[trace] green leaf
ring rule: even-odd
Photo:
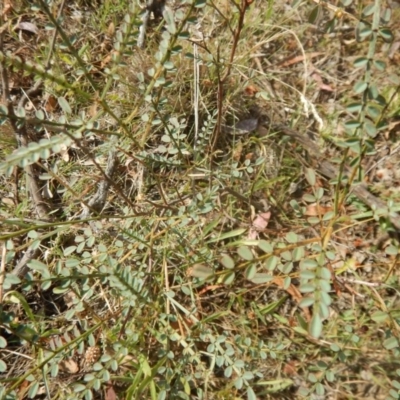
[[[330,345],[330,349],[335,352],[337,352],[341,350],[339,346],[337,344],[333,343]]]
[[[314,7],[310,14],[308,18],[308,22],[311,24],[314,24],[319,18],[321,11],[321,7],[319,6],[315,6],[317,7]]]
[[[375,12],[376,6],[376,5],[377,4],[373,3],[368,5],[362,10],[362,17],[366,17],[371,15]]]
[[[234,260],[228,255],[226,254],[221,257],[220,262],[223,266],[229,269],[233,269],[235,265],[235,264]]]
[[[316,275],[314,270],[303,270],[301,271],[300,272],[300,278],[302,279],[311,280],[309,279],[314,279]]]
[[[51,286],[52,285],[52,281],[51,280],[47,280],[41,284],[41,289],[44,291],[48,290]]]
[[[367,24],[363,22],[360,22],[356,28],[356,40],[359,42],[363,41],[365,39],[372,34],[372,30],[370,24]]]
[[[378,70],[382,72],[386,70],[386,63],[384,61],[378,60],[373,60],[373,64],[377,70]]]
[[[175,68],[174,64],[170,61],[165,61],[164,66],[165,69],[170,70],[174,69]]]
[[[208,241],[207,240],[207,244],[213,243],[216,242],[223,240],[241,235],[248,229],[242,228],[234,230],[224,233],[219,236]]]
[[[272,303],[266,306],[259,308],[259,311],[261,315],[264,315],[269,314],[273,312],[279,307],[287,300],[288,296],[284,296],[279,299],[279,300]]]
[[[176,32],[176,27],[174,17],[174,15],[170,7],[166,6],[165,5],[163,12],[163,16],[165,21],[167,25],[168,32],[172,34],[175,34]]]
[[[253,260],[254,256],[250,248],[246,246],[240,246],[237,250],[238,255],[245,260],[249,261]]]
[[[272,256],[268,258],[265,264],[266,268],[270,271],[273,271],[276,267],[279,261],[279,258],[276,256]]]
[[[322,267],[320,270],[319,276],[321,279],[330,280],[331,278],[331,273],[329,269],[325,267]]]
[[[364,57],[358,57],[354,62],[354,66],[357,68],[361,68],[365,67],[368,63],[368,58]]]
[[[255,284],[263,284],[269,282],[273,280],[273,276],[269,274],[265,273],[256,273],[252,279],[250,281]]]
[[[61,294],[65,293],[70,290],[69,287],[61,288],[63,287],[57,287],[53,288],[53,293],[57,294]]]
[[[88,373],[90,374],[87,374],[85,375],[83,380],[86,382],[89,382],[95,379],[96,378],[94,374]]]
[[[236,379],[234,383],[234,384],[237,390],[238,388],[238,390],[242,389],[243,385],[243,378],[240,377]]]
[[[281,253],[281,259],[285,260],[286,261],[292,261],[292,253],[289,251],[285,251]]]
[[[347,105],[346,110],[351,113],[359,113],[362,109],[362,103],[358,102],[354,102],[356,103],[349,103],[351,104]]]
[[[80,392],[86,389],[86,386],[82,384],[76,384],[72,386],[74,387],[73,388],[75,392]]]
[[[313,269],[317,267],[318,265],[318,263],[313,259],[306,259],[302,261],[301,266],[302,269]]]
[[[332,299],[328,292],[322,291],[320,293],[320,303],[326,306],[328,306],[332,304]]]
[[[257,268],[255,264],[250,265],[245,271],[245,275],[246,279],[251,280],[253,279],[257,272]]]
[[[319,338],[322,332],[322,329],[323,327],[321,318],[318,312],[314,312],[314,314],[312,318],[310,323],[309,332],[311,336],[317,339]]]
[[[229,271],[223,275],[222,278],[222,282],[227,285],[229,285],[233,283],[234,282],[235,274],[233,271]]]
[[[326,293],[329,293],[331,291],[331,287],[330,282],[322,279],[318,281],[320,290]]]
[[[392,380],[391,382],[393,387],[398,390],[400,390],[400,382],[396,381],[397,380]]]
[[[165,83],[166,82],[165,77],[161,76],[163,77],[159,77],[156,81],[154,86],[156,87],[163,86]]]
[[[247,389],[247,400],[257,400],[257,397],[253,389],[249,386]]]
[[[323,385],[319,382],[317,382],[315,386],[315,391],[317,394],[317,395],[321,397],[322,396],[325,394],[325,389]]]
[[[68,268],[72,268],[77,266],[81,263],[80,262],[78,259],[70,258],[65,261],[65,266]]]
[[[205,6],[206,4],[206,0],[196,0],[195,5],[196,8],[201,8]]]
[[[5,338],[1,336],[0,337],[0,348],[6,348],[7,346],[7,342]]]
[[[230,378],[232,374],[233,370],[233,367],[232,366],[228,366],[225,370],[224,373],[224,375],[226,378]]]
[[[8,108],[4,105],[0,105],[0,115],[3,116],[7,116],[8,114]]]
[[[384,8],[381,13],[381,18],[380,25],[388,25],[390,21],[391,17],[392,11],[390,8]]]
[[[381,311],[376,311],[371,315],[371,319],[374,321],[379,323],[382,322],[386,321],[389,317],[388,313]]]
[[[374,138],[378,133],[377,129],[375,125],[375,124],[368,120],[366,120],[363,125],[363,127],[365,131],[368,135],[370,137]]]
[[[320,219],[317,217],[311,217],[307,218],[308,223],[311,225],[316,225],[320,223]]]
[[[26,116],[26,112],[24,108],[22,107],[18,107],[15,112],[16,115],[21,118],[25,118]],[[21,121],[21,122],[23,125],[26,123]]]
[[[318,382],[318,379],[314,373],[309,373],[307,377],[308,379],[311,383],[315,383]]]
[[[290,232],[286,234],[285,239],[288,243],[292,243],[293,244],[298,242],[298,236],[297,234],[293,232]]]
[[[150,366],[145,356],[144,355],[140,355],[139,358],[139,364],[140,362],[141,369],[145,376],[150,377],[152,376],[152,371]]]
[[[77,248],[77,246],[70,246],[66,248],[65,248],[63,253],[65,257],[69,256],[70,254],[74,253]]]
[[[0,360],[0,373],[2,373],[6,372],[7,368],[7,367],[6,363],[2,360]],[[5,398],[4,396],[3,398]]]
[[[214,271],[213,269],[202,264],[197,264],[193,266],[190,271],[190,275],[194,277],[203,279],[207,279],[213,276],[214,275]]]
[[[376,84],[370,84],[369,88],[368,89],[368,95],[370,99],[377,99],[379,95],[379,92]]]
[[[178,45],[176,46],[175,46],[171,49],[171,53],[174,55],[180,54],[182,50],[182,46]]]
[[[37,110],[35,113],[36,118],[40,119],[38,120],[43,120],[45,119],[45,115],[43,111],[41,110]]]
[[[315,186],[316,182],[316,177],[315,170],[311,168],[307,168],[305,174],[305,176],[307,180],[310,185],[311,186]]]
[[[244,368],[245,366],[245,364],[243,360],[238,359],[238,361],[237,359],[234,363],[234,366],[238,368]]]
[[[290,276],[286,276],[284,280],[283,288],[284,290],[288,290],[291,284],[291,278]]]
[[[306,193],[306,194],[303,195],[303,200],[310,203],[315,203],[316,201],[316,199],[314,195]]]
[[[48,269],[47,265],[46,265],[40,261],[35,259],[34,259],[27,263],[27,265],[32,269],[41,272],[48,271]]]
[[[310,283],[306,284],[301,284],[299,288],[300,292],[305,293],[314,293],[316,289],[314,284]]]
[[[58,96],[58,102],[60,106],[64,113],[68,114],[72,114],[72,110],[68,102],[64,97],[60,96],[59,98]]]
[[[28,392],[28,398],[32,399],[37,397],[36,396],[39,388],[39,382],[37,381],[35,381],[31,386]]]
[[[357,94],[363,93],[368,87],[368,85],[367,83],[363,81],[360,81],[356,83],[353,88],[353,91]]]
[[[258,244],[258,246],[263,252],[268,253],[272,253],[273,249],[273,245],[265,240],[260,240]]]
[[[392,256],[396,256],[397,255],[399,251],[398,250],[398,246],[390,245],[389,246],[385,248],[385,253]]]
[[[184,31],[180,33],[179,32],[178,38],[182,40],[186,40],[190,39],[190,33],[188,31]]]
[[[375,105],[368,104],[366,108],[367,115],[373,119],[376,119],[380,117],[381,111],[378,107],[374,106]],[[399,83],[400,85],[400,82]]]
[[[9,289],[10,288],[14,285],[21,283],[21,279],[18,276],[11,273],[7,273],[3,284],[5,289]]]
[[[393,41],[393,35],[390,29],[386,28],[380,28],[378,32],[380,36],[384,39],[384,41],[389,43]]]
[[[292,260],[295,261],[302,261],[300,260],[304,259],[305,251],[303,246],[299,247],[297,247],[293,250],[292,255]]]
[[[304,308],[312,306],[315,302],[315,299],[312,297],[305,297],[300,301],[299,306],[303,308]]]

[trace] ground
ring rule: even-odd
[[[399,324],[399,142],[399,3],[340,1],[182,0],[141,3],[126,0],[9,2],[4,0],[1,8],[0,47],[1,80],[0,131],[1,268],[0,279],[0,399],[346,399],[395,399],[400,397]]]

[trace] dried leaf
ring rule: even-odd
[[[253,222],[253,228],[257,230],[257,231],[261,231],[265,230],[267,226],[271,216],[271,212],[267,212],[265,213],[261,213],[257,214],[257,215]]]
[[[117,396],[113,386],[111,383],[107,388],[105,394],[105,400],[117,400]]]
[[[245,95],[249,96],[253,96],[252,97],[259,92],[259,90],[256,86],[252,85],[248,85],[244,90]]]
[[[70,359],[66,359],[68,360],[64,360],[60,361],[59,366],[60,370],[64,372],[67,372],[71,374],[75,374],[75,373],[79,372],[79,367],[77,363],[74,360]]]
[[[316,72],[318,71],[314,71],[311,75],[311,77],[315,80],[317,84],[319,89],[324,90],[329,92],[333,92],[335,90],[329,86],[330,85],[324,83],[321,76]]]
[[[21,30],[33,33],[34,34],[38,34],[38,29],[36,25],[30,22],[19,22],[14,28],[14,30]]]
[[[3,197],[2,199],[1,197],[1,202],[6,205],[10,206],[14,206],[14,202],[11,198],[7,197]]]
[[[258,233],[259,232],[261,232],[265,230],[267,226],[271,216],[271,212],[267,212],[265,213],[261,213],[257,214],[254,220],[251,228],[247,237],[247,238],[252,240],[257,239]]]
[[[46,104],[45,105],[45,110],[48,112],[53,112],[57,106],[57,100],[54,96],[50,95],[47,100]]]

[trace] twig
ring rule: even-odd
[[[89,201],[87,206],[84,204],[83,210],[80,216],[80,219],[87,219],[90,215],[90,210],[100,213],[106,203],[106,199],[108,191],[110,187],[117,163],[117,154],[115,150],[111,150],[109,153],[107,165],[106,169],[104,172],[105,178],[100,183],[96,192],[93,196]]]
[[[22,258],[14,268],[11,274],[15,275],[21,278],[28,272],[29,268],[27,265],[30,261],[37,258],[40,252],[38,247],[34,249],[32,248],[28,248],[28,250],[27,250]]]
[[[214,129],[214,135],[212,144],[211,149],[211,155],[213,154],[215,147],[218,142],[219,135],[221,131],[223,108],[224,89],[224,85],[226,81],[230,74],[236,50],[244,24],[244,19],[246,11],[250,3],[248,0],[241,0],[241,5],[237,6],[239,11],[239,17],[238,24],[233,34],[233,42],[227,67],[222,77],[220,75],[217,69],[218,77],[217,106],[218,112],[217,118],[217,122]],[[218,63],[220,61],[218,56]]]
[[[2,245],[2,256],[0,270],[0,304],[2,304],[3,294],[3,286],[5,275],[5,268],[6,250],[6,242],[3,242]]]

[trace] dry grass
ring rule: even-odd
[[[188,26],[189,41],[180,35],[172,49],[161,44],[169,40],[163,19],[150,24],[144,50],[134,46],[141,18],[123,2],[107,0],[92,5],[81,1],[65,5],[62,28],[66,34],[78,36],[72,50],[63,48],[59,35],[52,51],[44,27],[49,18],[44,11],[30,11],[27,2],[17,4],[4,16],[14,28],[21,16],[38,27],[38,33],[3,30],[3,48],[15,51],[26,60],[44,60],[51,53],[51,67],[68,85],[45,76],[40,90],[30,95],[26,112],[28,141],[36,142],[84,127],[82,139],[70,141],[57,152],[40,156],[35,166],[43,200],[55,211],[47,219],[39,218],[24,169],[15,166],[13,175],[1,177],[3,243],[0,328],[1,380],[0,398],[99,399],[294,399],[377,399],[396,398],[398,366],[398,233],[390,225],[394,214],[377,215],[351,193],[358,176],[346,187],[345,165],[360,165],[365,173],[362,179],[379,198],[392,199],[397,210],[398,160],[397,143],[398,87],[393,85],[398,59],[390,54],[390,45],[379,40],[373,58],[387,61],[386,71],[373,70],[372,80],[388,104],[376,106],[379,116],[370,120],[383,127],[358,162],[356,149],[342,147],[350,135],[343,127],[352,116],[347,106],[361,98],[352,88],[365,72],[354,67],[354,60],[368,53],[369,41],[355,42],[354,29],[364,4],[355,1],[337,21],[337,30],[329,34],[322,29],[335,14],[323,8],[316,23],[307,22],[316,2],[310,1],[295,9],[285,2],[254,1],[247,9],[240,29],[241,11],[227,0],[212,1],[191,11],[189,25],[184,18],[192,2],[171,4],[177,30]],[[323,176],[310,150],[284,133],[283,125],[300,133],[317,145],[336,170],[339,185]],[[15,66],[7,69],[13,108],[34,84],[34,74],[24,74]],[[8,122],[1,127],[2,154],[10,154],[15,132]],[[258,128],[244,134],[226,129],[246,119],[258,119]],[[99,210],[92,206],[82,220],[83,212],[106,182],[106,201]],[[38,248],[23,275],[14,273],[27,249]],[[47,112],[42,122],[32,121],[39,109]],[[369,143],[364,130],[358,137],[362,147]],[[167,54],[169,63],[164,71],[158,61]],[[109,166],[112,158],[118,161],[112,172]],[[324,299],[317,298],[325,284]],[[48,124],[58,120],[58,130]]]

